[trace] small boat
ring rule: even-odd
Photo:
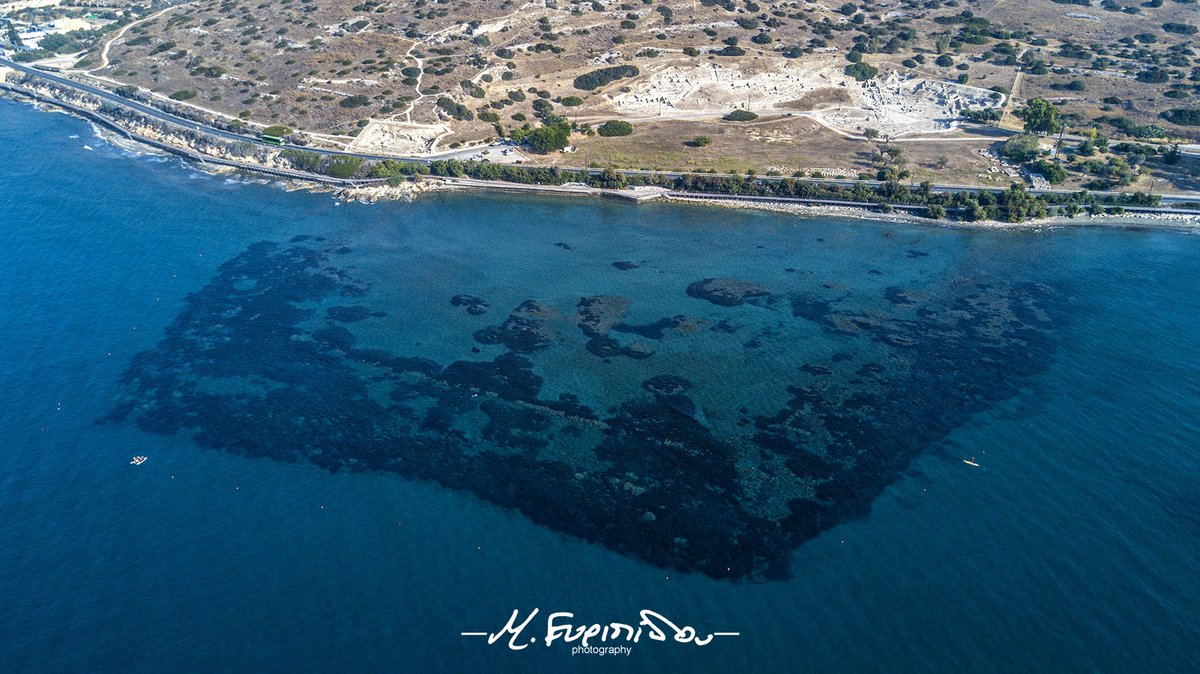
[[[964,459],[963,462],[970,466],[977,467],[981,465],[976,462],[974,456],[969,459]]]
[[[93,148],[90,146],[85,144],[83,147],[84,149],[89,151],[93,151]]]
[[[146,456],[134,456],[130,463],[133,465],[140,465],[145,462],[149,458]]]

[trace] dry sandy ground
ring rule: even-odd
[[[448,127],[441,125],[432,125],[418,124],[395,121],[372,120],[350,145],[352,149],[365,152],[378,152],[391,154],[408,155],[424,154],[434,151],[439,138],[451,131]]]
[[[745,108],[757,113],[788,112],[804,114],[839,132],[857,135],[871,127],[890,137],[955,129],[960,110],[999,105],[990,98],[990,90],[893,74],[861,83],[843,74],[844,60],[838,57],[800,62],[780,58],[751,72],[733,65],[705,62],[692,64],[676,63],[659,69],[631,84],[629,89],[609,96],[610,104],[620,114],[630,117],[695,118],[724,115],[734,108]]]
[[[62,0],[20,0],[14,2],[0,3],[0,14],[30,8],[54,6],[59,5]]]

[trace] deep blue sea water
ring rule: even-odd
[[[1106,228],[982,231],[687,207],[477,194],[436,195],[405,204],[339,204],[331,197],[205,175],[170,159],[132,154],[103,142],[84,122],[0,99],[0,557],[0,672],[302,671],[890,671],[1198,671],[1200,655],[1200,236],[1188,232]],[[659,514],[593,537],[578,521],[609,531],[631,488],[655,486],[632,470],[608,491],[593,444],[637,467],[647,421],[616,406],[635,400],[671,403],[680,428],[732,448],[741,497],[730,507],[721,471],[695,484],[695,512],[712,521],[715,553],[650,543],[684,528],[679,495],[647,507]],[[561,644],[515,652],[459,632],[498,630],[517,608],[575,612],[578,623],[636,622],[641,608],[710,631],[740,631],[703,647],[641,640],[628,656],[574,656]],[[879,477],[881,492],[856,513],[854,490],[832,493],[790,475],[755,440],[759,431],[832,449],[838,443],[804,434],[816,418],[830,428],[852,407],[842,427],[861,485]],[[422,380],[409,364],[394,376],[352,359],[344,341],[433,364],[486,363],[516,353],[544,383],[536,400],[480,385],[493,409],[455,398],[450,367]],[[848,506],[825,512],[820,526],[783,544],[785,577],[749,558],[740,580],[723,579],[715,562],[737,540],[779,543],[735,527],[755,517],[779,522],[782,493],[812,496]],[[443,476],[376,466],[360,429],[374,401],[397,400],[395,428],[368,427],[383,446],[403,447],[452,407]],[[229,304],[272,283],[292,245],[358,285],[295,300],[308,314],[272,322],[284,304]],[[574,314],[579,297],[620,297],[623,326],[673,319],[665,334],[647,337],[605,325],[599,349],[649,345],[652,357],[589,352]],[[555,500],[557,484],[499,470],[534,458],[542,465],[569,466],[585,489]],[[705,279],[738,279],[743,303],[727,306],[684,291]],[[275,344],[328,345],[296,354],[256,345],[261,324],[296,328]],[[288,395],[282,380],[309,396],[266,409],[238,407],[268,391]],[[664,373],[690,382],[681,399],[647,390],[641,382]],[[350,304],[383,314],[350,323],[325,320],[325,309]],[[548,342],[522,350],[475,332],[504,324],[503,337],[540,336]],[[684,481],[714,464],[681,448],[678,471]],[[581,411],[546,412],[563,392],[602,419],[589,426]],[[488,303],[482,316],[450,304],[461,293]],[[479,456],[503,457],[481,475]],[[261,240],[280,246],[255,258]],[[124,405],[126,417],[96,424]],[[902,456],[896,466],[871,457]]]

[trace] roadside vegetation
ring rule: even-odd
[[[678,168],[727,168],[734,153],[741,167],[760,165],[759,155],[773,158],[762,170],[789,174],[811,150],[830,143],[831,130],[799,136],[789,129],[792,116],[859,106],[888,110],[845,95],[844,90],[876,91],[913,79],[947,86],[934,95],[974,92],[961,110],[961,124],[980,141],[947,163],[958,178],[989,184],[986,159],[967,160],[1019,130],[1042,139],[1038,153],[1017,163],[1029,172],[1066,185],[1145,185],[1147,173],[1168,167],[1180,186],[1200,183],[1196,162],[1171,148],[1200,140],[1200,58],[1194,45],[1200,24],[1194,4],[1169,0],[1091,2],[1088,19],[1078,18],[1085,0],[1033,0],[985,5],[969,0],[913,0],[818,3],[800,0],[603,0],[521,7],[517,2],[419,0],[411,3],[340,3],[333,0],[195,0],[132,26],[109,48],[107,66],[96,72],[154,105],[170,105],[166,98],[229,116],[218,124],[279,125],[293,129],[292,141],[336,148],[363,139],[392,138],[406,145],[378,149],[404,154],[467,146],[495,137],[529,146],[537,162],[553,162],[556,151],[572,145],[622,166],[660,165],[658,154]],[[99,47],[114,30],[160,7],[129,6],[128,10],[101,10],[114,21],[94,30],[49,36],[22,60],[82,51],[81,68],[99,64]],[[867,142],[857,150],[831,155],[829,169],[862,171],[865,159],[904,129],[874,120],[838,131]],[[812,75],[810,91],[792,100],[760,86],[738,87],[765,72],[785,77],[826,66]],[[672,98],[716,83],[734,92],[715,95],[702,129],[695,114]],[[670,142],[682,155],[654,149],[647,141],[686,119],[687,131]],[[20,10],[24,22],[99,10],[82,7]],[[884,167],[886,175],[944,170],[928,160],[922,166]],[[693,82],[656,91],[664,73]],[[794,142],[795,158],[777,158],[779,146]],[[732,147],[730,126],[752,139]],[[627,109],[613,103],[639,97],[643,107]],[[374,125],[404,125],[384,133],[364,133]],[[874,176],[881,169],[873,159],[866,172]],[[714,140],[707,144],[685,140],[699,136]]]

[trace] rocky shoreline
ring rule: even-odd
[[[133,137],[123,137],[114,129],[102,129],[92,120],[96,135],[113,145],[133,151],[129,144],[165,153],[168,149],[155,147],[139,139],[173,148],[186,158],[199,155],[191,164],[206,172],[224,175],[240,172],[257,174],[275,183],[283,183],[284,189],[335,193],[336,197],[347,202],[372,203],[383,201],[410,201],[428,192],[464,188],[433,177],[415,176],[399,182],[378,182],[345,186],[330,185],[328,177],[313,175],[313,180],[278,174],[283,171],[297,173],[287,162],[280,151],[258,147],[248,142],[230,145],[216,141],[203,134],[183,130],[171,131],[162,124],[149,123],[133,112],[117,120],[101,113],[103,105],[93,97],[51,86],[24,83],[38,98],[10,89],[4,93],[30,102],[41,109],[58,108],[69,114],[91,113]],[[745,208],[805,217],[833,217],[945,227],[1007,229],[1037,229],[1070,226],[1150,227],[1200,231],[1200,216],[1183,213],[1085,214],[1074,217],[1057,216],[1016,223],[989,220],[973,221],[936,220],[902,212],[883,212],[847,206],[801,204],[789,202],[682,196],[675,192],[666,198],[671,202],[730,208]],[[523,191],[551,194],[581,194],[555,185],[523,186]],[[472,189],[507,191],[507,184],[502,182],[472,181]],[[205,163],[207,157],[237,166]]]
[[[843,206],[812,206],[785,202],[745,201],[671,195],[668,199],[673,202],[741,209],[750,209],[806,217],[836,217],[863,220],[973,229],[1036,229],[1090,226],[1129,228],[1148,227],[1200,231],[1200,215],[1178,214],[1083,214],[1074,217],[1058,216],[1015,223],[991,220],[969,221],[935,220],[906,213],[895,212],[887,213]]]
[[[429,179],[413,181],[406,181],[393,185],[385,183],[376,185],[344,188],[337,192],[337,197],[345,201],[371,204],[383,201],[410,201],[422,194],[446,188],[440,181]]]

